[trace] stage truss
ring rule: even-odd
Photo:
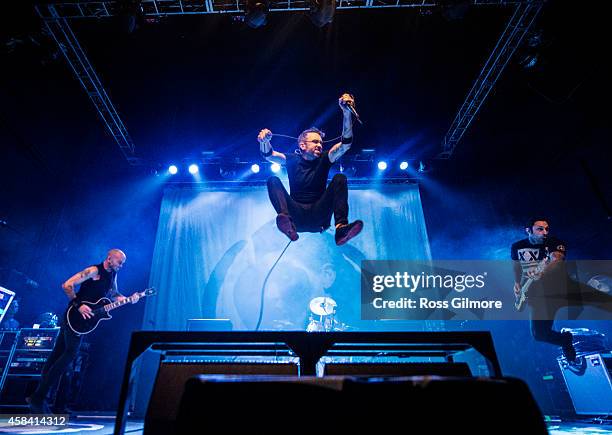
[[[104,19],[120,14],[120,6],[126,2],[108,0],[104,1],[75,0],[71,1],[52,1],[35,5],[38,14],[96,109],[107,130],[111,135],[129,164],[134,166],[142,164],[143,160],[137,156],[135,145],[120,115],[107,93],[69,24],[69,20],[86,19]],[[459,109],[442,141],[438,158],[445,159],[450,158],[502,73],[513,54],[522,42],[541,10],[544,0],[505,1],[501,0],[473,0],[468,3],[477,6],[493,6],[513,8],[513,12],[500,37]],[[134,2],[142,16],[151,18],[175,15],[215,14],[245,15],[245,0],[142,0]],[[336,0],[336,9],[416,8],[426,10],[449,5],[448,1],[372,0]],[[270,0],[270,12],[304,11],[309,9],[309,0]]]

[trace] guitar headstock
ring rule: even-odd
[[[156,289],[152,287],[153,288],[148,288],[141,292],[141,297],[148,296],[156,295],[157,294],[157,290]]]

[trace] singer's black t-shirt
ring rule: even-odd
[[[320,157],[313,160],[307,160],[300,156],[301,155],[286,153],[286,167],[288,175],[290,187],[290,194],[291,198],[300,203],[307,204],[313,203],[320,199],[324,192],[326,187],[329,171],[333,164],[329,159],[329,154],[327,151],[322,153]]]

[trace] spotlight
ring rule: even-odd
[[[379,161],[377,165],[379,170],[386,170],[387,168],[387,163],[384,161]]]
[[[246,8],[245,21],[249,27],[253,28],[257,28],[262,26],[266,24],[267,20],[267,15],[269,11],[269,0],[247,0],[245,10]]]
[[[407,161],[402,161],[400,164],[400,168],[401,170],[405,170],[409,168],[408,167],[409,165]]]
[[[168,172],[172,175],[174,175],[178,173],[178,167],[175,165],[170,165],[168,169]]]
[[[191,174],[194,175],[198,173],[199,172],[199,168],[197,164],[191,164],[188,169]]]
[[[309,16],[311,20],[316,26],[321,27],[332,22],[335,11],[336,4],[334,0],[310,0],[310,5]]]
[[[274,162],[271,166],[271,169],[273,173],[276,173],[280,171],[281,167],[279,164],[275,163]]]
[[[259,165],[258,164],[255,164],[251,165],[251,171],[254,173],[259,173],[260,169]]]
[[[526,70],[531,70],[542,66],[541,53],[541,49],[543,42],[543,34],[541,30],[536,30],[531,32],[527,37],[526,43],[520,54],[518,63]]]

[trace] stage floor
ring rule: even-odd
[[[17,434],[51,434],[66,433],[88,435],[112,435],[114,428],[114,417],[107,416],[78,415],[75,417],[71,417],[68,425],[63,428],[52,428],[34,427],[18,429],[6,427],[7,426],[0,427],[0,433]],[[549,435],[612,435],[612,424],[601,424],[570,422],[565,422],[561,423],[548,423]],[[133,420],[129,419],[127,423],[125,434],[134,435],[142,435],[144,424],[143,420]],[[503,422],[500,422],[500,427],[503,427]],[[497,433],[493,429],[490,433]]]

